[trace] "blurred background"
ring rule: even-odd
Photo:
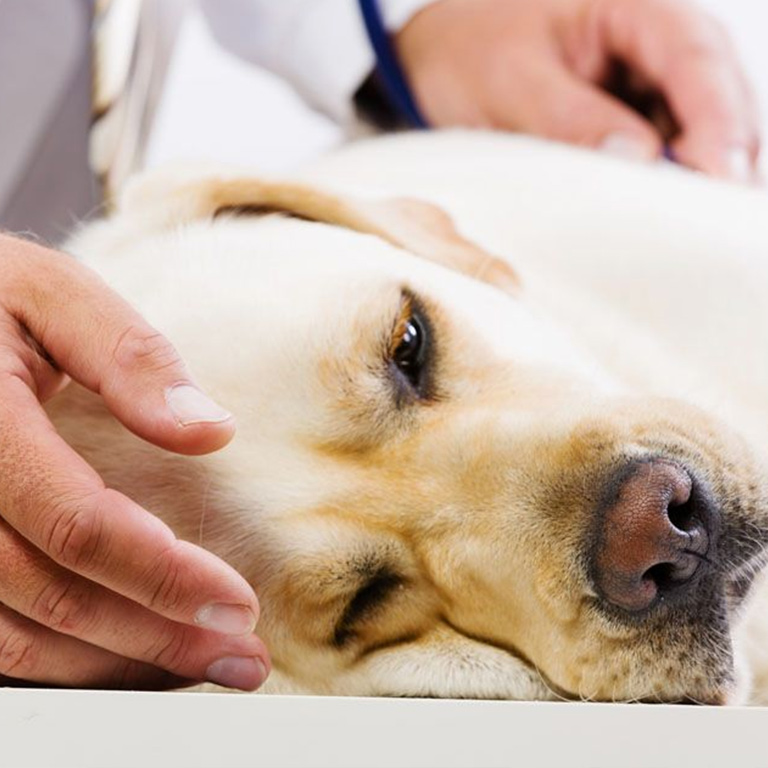
[[[185,11],[146,159],[148,167],[172,160],[202,160],[220,161],[269,172],[284,172],[300,165],[345,138],[340,128],[324,116],[308,108],[290,88],[268,73],[242,61],[218,46],[211,36],[202,16],[193,3],[184,3]],[[764,0],[697,0],[720,18],[730,30],[746,67],[752,77],[760,99],[764,126],[768,124],[768,2]],[[768,160],[765,152],[762,161],[763,169],[768,171]]]

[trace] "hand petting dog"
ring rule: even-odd
[[[169,687],[204,679],[250,690],[259,686],[268,674],[269,658],[265,646],[253,632],[258,616],[258,602],[248,583],[228,565],[201,548],[177,539],[163,522],[119,493],[106,488],[96,472],[58,436],[40,405],[67,384],[67,375],[101,395],[106,406],[130,431],[163,448],[185,454],[204,454],[223,447],[234,436],[234,418],[197,389],[171,344],[147,324],[94,273],[67,256],[21,240],[0,236],[0,557],[0,672],[4,684],[22,681],[49,685],[118,687]]]

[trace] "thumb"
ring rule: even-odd
[[[0,236],[0,247],[7,244],[4,277],[8,290],[4,305],[58,369],[89,389],[101,395],[109,410],[131,431],[158,446],[185,454],[202,454],[221,448],[232,439],[235,427],[233,416],[196,387],[184,363],[171,342],[151,326],[124,300],[113,291],[96,275],[73,259],[33,244]]]
[[[525,96],[514,103],[507,102],[509,114],[497,116],[503,127],[521,130],[555,140],[602,150],[628,159],[650,161],[660,156],[662,148],[661,137],[652,124],[625,104],[590,82],[580,79],[563,67],[548,65],[528,74],[530,81]]]

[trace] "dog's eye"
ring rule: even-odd
[[[348,604],[334,631],[333,644],[341,648],[357,638],[356,626],[373,617],[376,613],[396,592],[405,586],[405,578],[383,566],[361,585]]]
[[[397,372],[419,396],[424,396],[425,369],[429,344],[427,325],[419,312],[414,311],[401,324],[392,357],[392,363]]]
[[[419,369],[423,364],[425,342],[425,333],[423,325],[419,317],[414,314],[406,321],[402,338],[394,353],[393,360],[398,368],[416,387]]]

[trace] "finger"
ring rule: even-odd
[[[165,689],[189,685],[188,681],[147,664],[123,658],[89,644],[38,625],[4,606],[0,606],[0,673],[3,685],[34,683],[67,687]]]
[[[224,446],[234,435],[234,421],[228,412],[205,396],[194,384],[189,373],[172,344],[146,322],[95,274],[70,258],[35,245],[3,236],[0,243],[8,257],[0,261],[0,280],[7,288],[3,300],[5,307],[33,336],[61,369],[88,388],[101,394],[110,410],[130,429],[142,437],[164,448],[188,454],[206,453]]]
[[[168,526],[121,494],[105,488],[99,476],[58,436],[29,389],[17,377],[0,377],[0,433],[4,442],[0,457],[0,508],[7,523],[55,562],[170,619],[233,635],[252,633],[258,615],[258,602],[248,583],[238,573],[214,555],[190,543],[177,540]]]
[[[638,114],[604,91],[571,73],[564,66],[548,63],[527,67],[514,86],[514,91],[496,116],[497,127],[519,129],[557,140],[597,148],[638,160],[650,160],[659,156],[661,151],[661,138],[653,126]]]
[[[702,83],[698,88],[692,88],[684,99],[678,100],[678,110],[680,115],[686,114],[690,116],[687,121],[682,117],[678,118],[683,126],[682,135],[671,144],[677,160],[690,167],[718,177],[746,183],[755,182],[757,164],[760,151],[759,126],[755,111],[723,82],[723,73],[717,68],[702,62],[697,68],[697,80]]]
[[[231,687],[253,690],[262,684],[268,674],[268,653],[262,641],[254,635],[220,638],[203,629],[185,626],[154,614],[138,605],[56,565],[5,524],[0,521],[0,603],[45,627],[75,637],[124,657],[145,662],[186,679],[210,681]]]
[[[693,6],[667,0],[651,0],[643,4],[632,2],[603,4],[602,21],[603,46],[644,76],[666,97],[682,133],[673,146],[677,158],[687,165],[715,175],[745,181],[753,174],[759,152],[760,128],[754,95],[727,35],[719,24]]]

